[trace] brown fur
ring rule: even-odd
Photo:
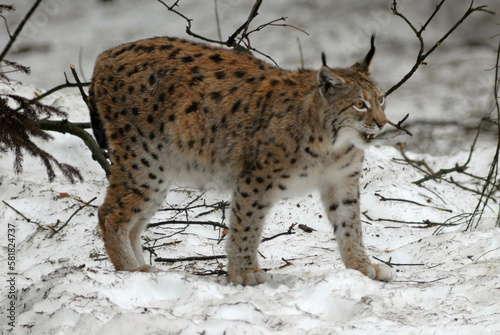
[[[358,180],[362,164],[364,147],[387,121],[384,114],[383,94],[370,78],[369,71],[374,50],[372,45],[371,56],[348,69],[330,69],[325,65],[318,71],[305,70],[285,71],[257,59],[251,55],[175,38],[155,38],[126,44],[106,51],[97,58],[89,96],[92,113],[99,116],[105,128],[113,164],[106,200],[99,210],[99,220],[108,254],[117,270],[142,271],[153,270],[144,261],[140,236],[147,222],[161,204],[171,183],[184,180],[216,183],[232,191],[231,225],[227,248],[229,281],[236,284],[259,284],[268,276],[258,268],[257,250],[266,213],[276,200],[306,188],[319,188],[340,246],[342,257],[347,267],[354,268],[375,279],[390,280],[390,271],[384,266],[371,264],[364,250],[360,225]]]

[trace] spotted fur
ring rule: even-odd
[[[319,71],[308,70],[288,71],[278,68],[247,54],[181,39],[165,37],[149,39],[126,44],[107,50],[98,57],[89,93],[91,116],[96,137],[103,146],[109,146],[112,163],[110,181],[105,200],[99,211],[99,220],[108,254],[116,270],[139,271],[154,270],[145,261],[142,253],[141,234],[150,218],[160,206],[172,183],[214,183],[232,192],[230,228],[227,244],[229,282],[236,284],[255,285],[266,280],[267,276],[259,267],[257,251],[266,214],[278,199],[311,189],[319,189],[346,266],[360,271],[371,278],[390,281],[391,271],[384,265],[375,265],[370,262],[363,245],[360,221],[358,180],[362,169],[363,150],[386,123],[384,94],[370,78],[369,70],[375,49],[373,45],[365,59],[349,68],[330,69],[323,54],[323,65]]]

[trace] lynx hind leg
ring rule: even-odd
[[[161,204],[160,196],[157,194],[154,200],[150,198],[152,191],[148,190],[130,189],[123,187],[116,187],[111,183],[104,203],[99,210],[99,223],[102,230],[105,246],[110,259],[117,271],[135,271],[154,272],[156,269],[147,264],[144,259],[141,240],[141,235],[148,221]],[[163,200],[165,191],[160,195]]]

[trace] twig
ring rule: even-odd
[[[402,142],[400,142],[396,144],[398,144],[400,148],[400,151],[406,163],[410,164],[412,166],[426,175],[434,173],[432,169],[429,167],[425,161],[417,161],[413,160],[408,157],[407,156],[404,150],[406,145],[406,143]],[[427,171],[421,168],[420,169],[420,165],[424,166],[427,170]]]
[[[379,197],[380,199],[380,201],[395,201],[411,203],[419,206],[433,208],[438,210],[445,211],[451,213],[452,213],[452,210],[447,209],[423,204],[420,203],[415,201],[403,199],[393,198],[386,198],[378,193],[375,193],[374,195]]]
[[[495,155],[490,165],[490,168],[481,192],[480,198],[468,222],[467,229],[472,229],[475,219],[476,221],[476,227],[481,219],[488,202],[497,188],[496,184],[498,180],[499,171],[500,141],[500,104],[499,100],[500,80],[500,40],[497,49],[495,70],[494,93],[495,107],[497,114],[497,143]],[[496,226],[500,225],[500,206],[497,215],[497,221]],[[482,210],[480,208],[482,203]]]
[[[0,54],[0,63],[4,59],[6,55],[9,51],[20,33],[27,22],[35,11],[42,1],[43,0],[36,0],[36,1],[33,5],[20,23],[17,27],[13,34],[12,36],[11,34],[9,41],[3,50]]]
[[[221,41],[220,28],[218,23],[219,39],[220,40],[216,40],[205,37],[195,33],[191,29],[193,20],[176,10],[175,7],[179,7],[178,3],[181,0],[176,0],[173,5],[169,6],[162,0],[156,0],[165,6],[169,11],[173,12],[183,18],[187,22],[186,33],[191,36],[206,42],[213,43],[226,46],[242,52],[250,52],[252,51],[258,53],[267,58],[277,66],[279,65],[268,55],[252,47],[250,43],[249,35],[255,32],[259,31],[268,26],[277,26],[288,27],[296,29],[307,34],[309,34],[301,29],[292,25],[284,24],[276,24],[277,21],[285,21],[286,17],[279,18],[258,26],[256,29],[249,31],[249,27],[254,18],[258,15],[258,11],[262,3],[262,0],[256,0],[250,12],[246,21],[230,35],[226,41]],[[217,2],[215,2],[216,10],[216,20],[218,21]],[[244,42],[244,46],[240,45]]]
[[[83,89],[82,83],[81,83],[76,71],[74,65],[70,65],[71,70],[75,80],[78,88],[79,88],[80,93],[85,104],[88,106],[88,98],[86,94]]]
[[[392,258],[391,256],[388,261],[385,261],[377,257],[373,256],[372,257],[378,261],[379,261],[387,265],[392,268],[394,266],[424,266],[426,265],[422,263],[418,264],[411,264],[399,263],[395,263],[391,262]]]
[[[425,227],[417,227],[420,228],[428,228],[437,226],[441,227],[454,226],[458,225],[458,223],[451,223],[443,222],[445,223],[437,222],[433,222],[427,219],[425,219],[421,221],[407,221],[392,219],[388,219],[380,218],[374,219],[368,216],[367,211],[361,213],[370,221],[383,222],[388,222],[399,223],[415,225],[425,225]],[[388,228],[395,228],[393,227],[385,227]]]
[[[19,211],[6,202],[7,201],[2,200],[2,201],[5,205],[11,209],[19,215],[25,220],[29,223],[34,222]]]
[[[480,133],[480,125],[477,132],[470,149],[468,158],[465,163],[461,165],[455,164],[455,167],[446,169],[441,169],[435,173],[431,172],[429,175],[427,172],[425,177],[413,182],[414,184],[419,185],[426,181],[435,179],[440,178],[445,175],[453,172],[457,172],[461,173],[465,171],[468,167],[468,165],[472,159],[472,155]],[[450,182],[460,187],[464,188],[457,183],[453,181]]]
[[[224,44],[224,42],[219,41],[207,38],[203,36],[197,34],[192,31],[191,28],[192,24],[190,23],[194,20],[188,18],[183,14],[176,10],[175,7],[178,7],[178,4],[180,0],[176,0],[173,5],[169,6],[163,1],[161,0],[156,0],[165,6],[168,10],[173,12],[181,17],[186,20],[187,24],[186,29],[186,33],[189,35],[207,42],[219,44]]]
[[[298,46],[300,59],[301,68],[305,68],[305,64],[304,60],[302,47],[300,42],[300,38],[297,36],[296,38]]]
[[[28,101],[29,104],[33,104],[52,94],[57,91],[61,90],[65,88],[70,88],[79,87],[79,83],[71,83],[67,81],[65,82],[67,83],[59,85],[51,89],[40,95],[39,95],[32,99]],[[24,108],[21,106],[16,109],[13,111],[17,112]],[[81,83],[81,86],[88,86],[91,84],[89,83]]]
[[[475,259],[474,262],[476,262],[481,258],[487,254],[495,251],[500,249],[500,247],[498,247],[491,250],[488,250],[488,251],[482,254]]]
[[[196,256],[181,258],[166,258],[158,257],[154,259],[156,263],[157,262],[172,263],[177,262],[198,261],[202,261],[220,259],[225,259],[228,257],[225,255],[215,255],[213,256]]]
[[[267,238],[263,238],[261,241],[261,243],[266,242],[270,240],[274,239],[280,236],[288,235],[292,235],[296,233],[293,230],[293,228],[298,224],[294,223],[289,227],[287,232],[280,233],[273,236]]]
[[[65,228],[72,218],[81,210],[86,207],[98,197],[94,197],[89,201],[80,206],[67,220],[62,226],[57,229],[54,229],[52,233],[49,237],[50,238],[51,238],[56,234],[60,232],[63,228]]]
[[[184,220],[186,221],[180,220],[170,220],[168,221],[164,221],[153,223],[148,224],[148,228],[171,224],[177,224],[198,225],[212,225],[210,226],[226,229],[230,228],[227,225],[223,224],[213,221],[194,221]]]
[[[193,272],[192,274],[199,276],[206,276],[215,275],[220,276],[227,275],[227,271],[220,269],[216,269],[218,270],[207,270],[200,272]]]
[[[248,38],[248,36],[247,32],[251,21],[258,15],[258,11],[262,3],[262,0],[256,0],[246,21],[240,28],[242,31],[240,40],[238,44],[240,44],[243,39],[244,38]],[[230,38],[230,40],[232,36],[234,40],[236,37],[239,33],[238,29],[236,34],[236,31]]]
[[[409,115],[408,113],[405,117],[396,124],[395,124],[389,120],[388,121],[389,124],[399,130],[403,131],[410,136],[413,136],[413,134],[408,130],[402,127],[402,124],[408,119]]]
[[[420,29],[416,29],[414,25],[397,9],[397,1],[393,0],[393,4],[391,8],[393,15],[400,17],[406,22],[413,31],[419,41],[420,46],[415,63],[411,70],[397,83],[388,90],[385,94],[387,96],[396,90],[406,82],[410,78],[411,78],[418,68],[425,63],[425,59],[439,46],[443,43],[452,32],[472,13],[478,11],[494,14],[493,12],[485,9],[488,6],[484,5],[473,7],[474,1],[472,1],[468,9],[460,19],[426,52],[424,52],[425,48],[425,44],[422,35],[427,26],[441,8],[445,0],[441,0],[427,20],[424,25],[422,25]]]
[[[264,24],[259,25],[258,27],[248,32],[245,31],[242,35],[241,39],[246,38],[248,41],[249,37],[248,36],[253,33],[261,30],[268,26],[283,27],[289,27],[297,30],[304,33],[304,34],[309,35],[306,31],[302,29],[292,25],[286,24],[276,24],[276,22],[281,21],[286,21],[287,17],[283,17],[276,19]]]
[[[438,179],[447,174],[454,172],[461,172],[465,171],[468,167],[465,165],[460,165],[456,164],[455,167],[446,169],[441,169],[435,173],[430,175],[428,175],[418,180],[413,182],[414,184],[419,185],[426,181],[436,179]]]
[[[424,281],[406,280],[397,280],[391,282],[393,283],[397,282],[400,283],[410,283],[425,284],[432,283],[443,280],[448,278],[449,277],[444,277],[442,278],[438,278],[434,280],[428,281]]]
[[[222,37],[220,24],[220,20],[218,10],[218,5],[217,0],[214,0],[214,5],[215,15],[217,30],[219,41],[222,41]]]
[[[6,5],[4,4],[0,6],[0,13],[4,12],[2,11],[4,10],[8,12],[16,11],[13,5]],[[0,15],[0,16],[4,21],[4,23],[7,34],[9,37],[10,39],[12,36],[7,22],[7,18],[3,15]]]
[[[284,258],[281,258],[283,262],[284,260],[285,264],[279,267],[279,269],[282,269],[286,267],[292,266],[294,265],[293,263],[289,261]]]

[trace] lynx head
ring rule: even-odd
[[[319,85],[319,92],[325,108],[323,123],[324,128],[331,136],[332,143],[337,147],[349,142],[361,149],[366,148],[370,142],[374,139],[388,121],[384,113],[385,105],[385,95],[370,77],[370,70],[375,52],[374,35],[371,37],[371,48],[365,58],[361,61],[348,68],[340,68],[332,69],[327,66],[324,52],[322,56],[323,65],[317,74],[317,81]]]

